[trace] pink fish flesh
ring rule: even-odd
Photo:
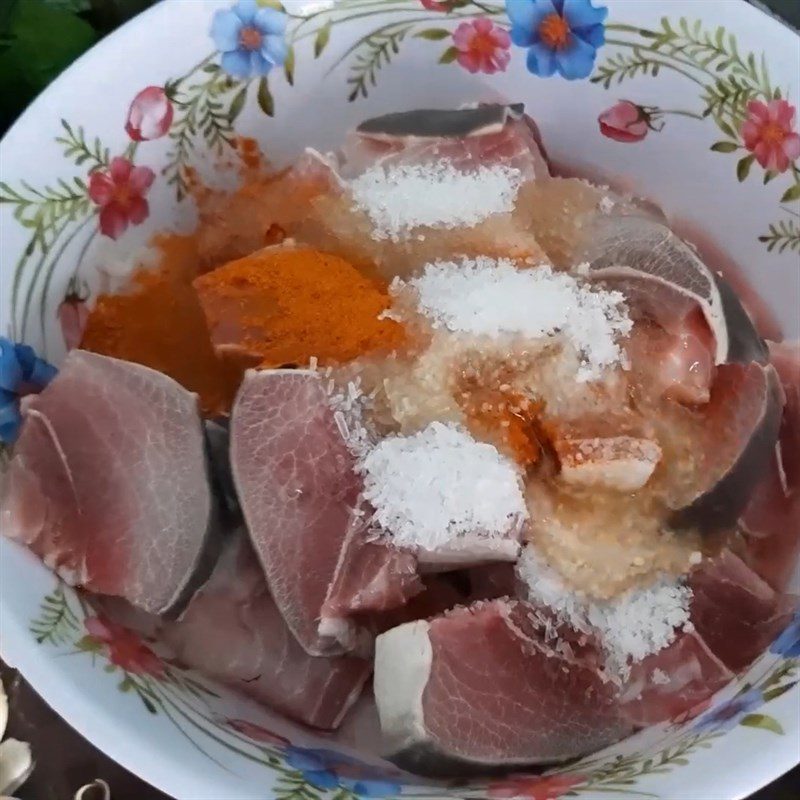
[[[754,477],[763,473],[775,448],[782,414],[782,392],[774,369],[752,362],[747,365],[725,364],[718,367],[709,402],[702,410],[707,438],[697,442],[697,456],[700,460],[703,485],[699,487],[693,499],[673,514],[670,522],[677,527],[696,527],[708,531],[729,529],[733,527],[746,506],[756,484]]]
[[[355,461],[335,422],[322,378],[317,372],[298,370],[248,371],[233,409],[231,431],[231,464],[240,502],[252,542],[267,577],[271,595],[298,641],[312,655],[330,655],[369,648],[371,636],[349,612],[391,607],[409,598],[420,589],[414,570],[415,558],[381,542],[367,542],[367,533],[355,511],[361,489],[361,479],[354,473]]]
[[[744,668],[754,661],[787,625],[797,605],[797,597],[776,592],[738,557],[726,548],[715,558],[705,560],[690,576],[688,583],[693,592],[690,614],[693,625],[715,656],[731,670],[735,672]]]
[[[27,545],[66,581],[96,593],[120,596],[147,612],[177,616],[210,573],[218,553],[220,527],[209,479],[203,430],[196,397],[165,375],[143,366],[74,349],[68,354],[56,379],[41,393],[26,400],[24,425],[7,473],[1,514],[4,534]]]
[[[481,166],[496,164],[518,169],[526,179],[546,179],[549,175],[549,168],[537,141],[538,132],[534,123],[522,114],[522,105],[507,106],[489,104],[470,108],[443,111],[423,109],[393,114],[367,121],[347,137],[341,151],[339,171],[348,179],[358,176],[371,167],[428,163],[445,160],[466,172]]]
[[[391,761],[421,774],[442,775],[486,771],[567,760],[595,750],[625,736],[631,728],[620,716],[615,687],[604,681],[598,668],[599,654],[591,645],[558,646],[546,638],[545,627],[533,607],[519,601],[497,600],[458,609],[432,620],[412,622],[381,635],[376,642],[375,692],[382,728],[392,747]]]
[[[633,666],[620,698],[624,714],[634,725],[643,727],[679,717],[698,707],[733,679],[734,675],[712,652],[696,632],[682,632],[668,647],[646,658]]]
[[[169,624],[161,631],[161,638],[184,664],[231,685],[291,718],[315,727],[330,730],[337,728],[348,710],[358,698],[373,669],[370,661],[347,656],[330,658],[311,656],[297,643],[268,592],[262,571],[250,545],[237,536],[228,545],[208,584],[199,591],[180,621]]]

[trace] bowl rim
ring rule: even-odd
[[[18,670],[44,701],[83,737],[104,753],[149,784],[178,798],[186,797],[185,772],[176,772],[170,759],[158,748],[147,747],[145,738],[121,739],[115,721],[119,718],[110,707],[93,708],[94,714],[87,717],[85,695],[75,692],[63,670],[54,669],[50,659],[37,658],[35,642],[29,647],[19,641],[31,638],[22,622],[11,613],[6,604],[0,604],[0,657]],[[0,141],[0,161],[8,156],[9,142],[42,111],[44,106],[74,80],[90,61],[106,55],[120,42],[164,13],[167,8],[181,4],[184,0],[162,0],[134,17],[93,45],[37,95],[9,128]],[[800,763],[800,751],[794,752],[799,739],[788,736],[780,741],[773,741],[768,755],[750,763],[764,767],[737,773],[737,789],[730,800],[742,800],[780,777]],[[739,0],[737,14],[744,5],[756,13],[760,25],[767,25],[800,39],[800,35],[786,23],[744,0]],[[786,699],[800,695],[796,688]],[[641,3],[648,0],[632,0]]]

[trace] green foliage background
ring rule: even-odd
[[[103,36],[131,17],[153,4],[157,0],[0,0],[0,135],[4,132],[31,100],[74,60]]]

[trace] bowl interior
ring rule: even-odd
[[[754,286],[784,336],[800,336],[800,161],[766,170],[742,133],[753,103],[798,102],[798,37],[744,2],[673,0],[666,9],[645,0],[609,0],[604,36],[591,76],[581,81],[539,77],[528,68],[525,50],[499,37],[508,66],[492,74],[469,71],[452,33],[481,19],[502,31],[510,25],[503,3],[344,0],[337,4],[288,0],[284,3],[291,60],[265,77],[229,78],[209,32],[213,14],[231,3],[167,1],[156,6],[95,47],[51,86],[22,117],[0,144],[2,245],[0,277],[0,329],[59,362],[92,296],[130,273],[155,231],[191,229],[196,211],[181,189],[187,166],[215,185],[229,183],[236,164],[235,136],[255,138],[275,165],[285,164],[304,147],[332,150],[360,119],[393,110],[499,99],[522,101],[539,125],[551,159],[566,169],[655,200],[712,265],[743,286]],[[89,637],[84,620],[93,613],[73,590],[57,582],[28,552],[0,538],[1,650],[56,710],[95,744],[146,780],[179,798],[314,800],[319,797],[554,797],[569,793],[591,799],[620,795],[663,798],[741,797],[764,785],[798,761],[800,731],[797,645],[774,648],[720,694],[699,718],[655,726],[614,747],[540,777],[435,785],[398,772],[374,750],[375,717],[365,708],[333,739],[295,726],[226,689],[172,665],[153,672],[115,658],[114,644]],[[107,170],[114,156],[153,170],[146,217],[114,240],[88,185],[90,172]],[[153,112],[149,137],[138,140],[125,128],[133,98],[148,86],[168,95],[173,117]],[[646,123],[624,142],[603,133],[597,119],[620,99],[638,106]]]

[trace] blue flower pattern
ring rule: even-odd
[[[288,51],[284,36],[287,24],[287,15],[269,7],[259,7],[256,0],[241,0],[229,9],[216,11],[212,21],[211,36],[221,55],[221,65],[224,71],[235,78],[244,79],[260,75],[267,75],[274,66],[282,65],[287,57]]]
[[[715,707],[712,711],[699,719],[695,726],[696,731],[727,731],[735,728],[744,717],[759,708],[766,701],[760,688],[752,688]]]
[[[778,654],[786,658],[796,658],[800,657],[800,609],[798,609],[789,625],[773,643],[770,648],[771,652]]]
[[[399,795],[403,789],[398,781],[388,779],[384,771],[377,767],[365,763],[344,754],[324,748],[306,748],[291,746],[286,748],[284,753],[287,764],[300,772],[306,782],[321,790],[344,788],[359,798],[386,798]]]
[[[37,355],[31,346],[12,342],[4,337],[0,337],[0,442],[10,444],[17,440],[22,421],[19,400],[21,396],[41,391],[53,378],[57,372],[55,368]]]
[[[557,72],[566,79],[572,80],[586,78],[591,74],[595,62],[597,51],[605,42],[604,22],[608,12],[606,7],[594,7],[590,0],[506,0],[507,13],[512,25],[511,38],[514,44],[527,49],[527,66],[529,71],[541,77],[550,77]]]

